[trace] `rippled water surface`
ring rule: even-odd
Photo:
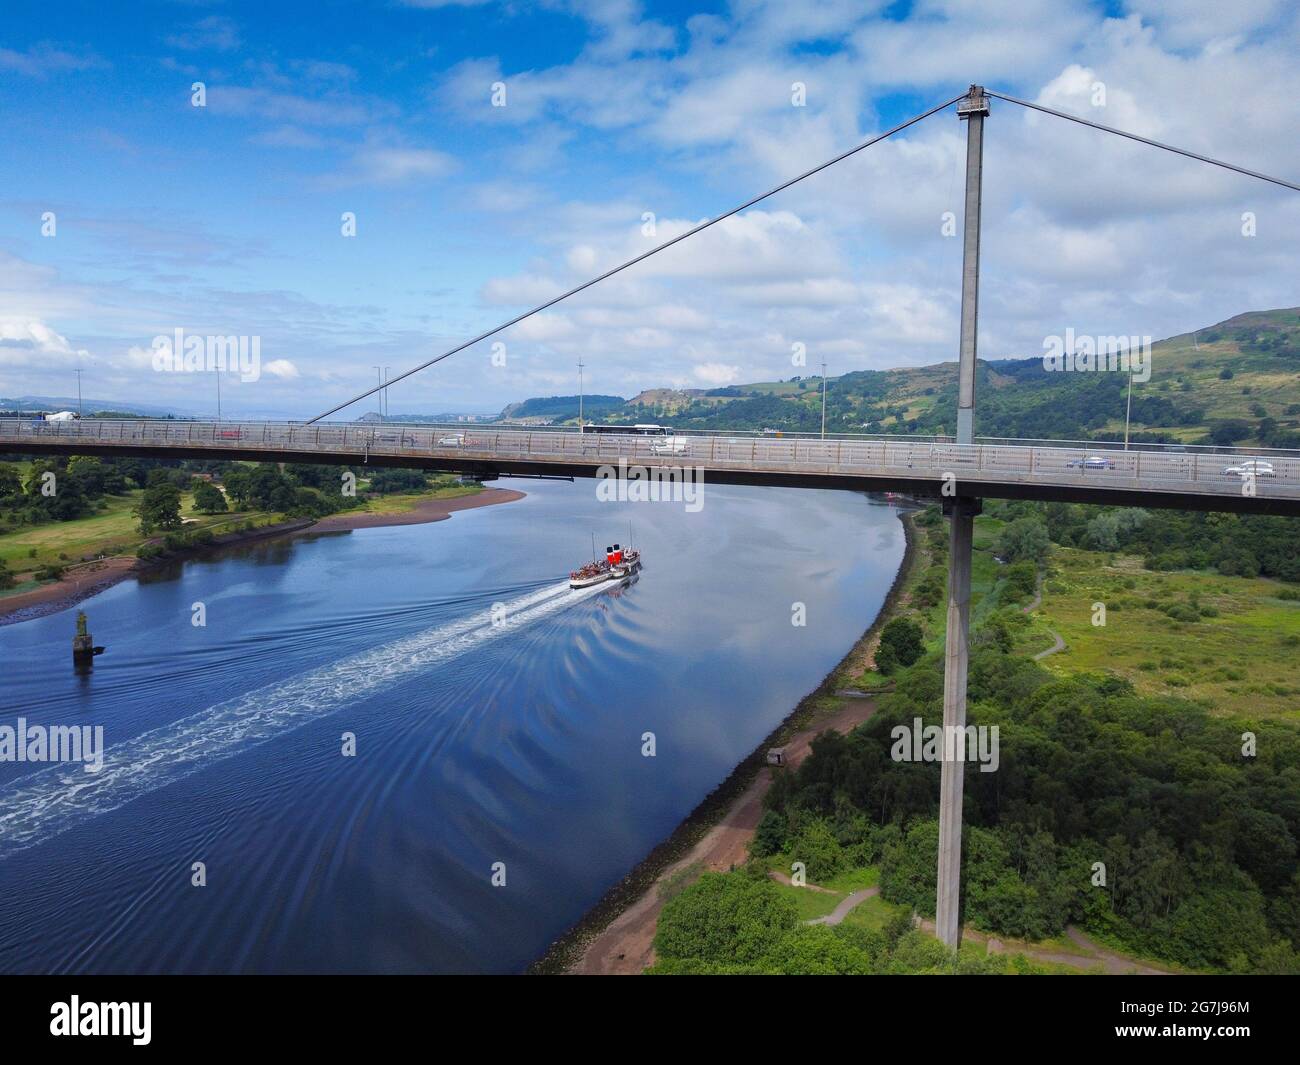
[[[821,680],[877,613],[905,546],[895,512],[858,494],[707,486],[703,511],[688,514],[681,504],[597,504],[591,483],[522,482],[526,500],[457,514],[450,521],[258,544],[115,587],[84,604],[96,641],[108,647],[88,678],[74,675],[70,659],[72,612],[0,628],[0,724],[103,725],[106,751],[103,770],[0,762],[0,971],[512,971],[524,968],[658,842]],[[635,585],[570,592],[563,577],[597,546],[627,538],[629,520],[647,565]],[[191,886],[193,863],[205,863],[207,886]],[[654,732],[657,756],[642,757],[643,733]],[[206,605],[207,627],[191,625],[194,603]],[[344,732],[355,735],[356,757],[342,756]],[[504,863],[505,886],[492,886],[493,863]],[[806,626],[791,624],[797,603],[805,604]]]

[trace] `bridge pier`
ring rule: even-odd
[[[982,507],[979,499],[961,497],[946,501],[944,508],[950,524],[948,593],[943,714],[943,758],[941,765],[936,921],[936,932],[941,942],[954,949],[959,946],[961,926],[960,914],[961,852],[964,788],[964,744],[958,742],[965,727],[969,645],[969,608],[972,556],[973,520]]]

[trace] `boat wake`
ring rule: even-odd
[[[116,809],[137,798],[345,706],[408,675],[455,658],[608,590],[600,586],[573,592],[564,581],[439,627],[421,632],[270,686],[264,686],[118,744],[107,744],[102,769],[88,774],[80,765],[61,764],[30,773],[0,789],[0,860],[51,838],[88,820]]]

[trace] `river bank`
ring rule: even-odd
[[[904,604],[914,577],[921,571],[923,547],[908,513],[900,513],[907,545],[901,565],[875,619],[835,668],[795,708],[665,840],[655,847],[625,878],[614,885],[571,929],[555,941],[528,971],[535,974],[636,974],[652,963],[654,930],[663,901],[662,888],[677,877],[708,869],[726,869],[745,862],[747,848],[762,812],[762,798],[770,784],[773,771],[766,766],[766,753],[770,747],[785,746],[790,763],[797,764],[807,752],[814,737],[829,728],[846,731],[866,720],[875,709],[874,699],[835,696],[846,680],[859,675],[873,654],[880,630]]]
[[[209,543],[174,552],[155,560],[143,560],[127,556],[116,556],[69,567],[62,579],[0,598],[0,626],[20,623],[69,609],[127,579],[176,561],[203,556],[215,550],[278,537],[323,532],[341,532],[355,529],[424,524],[446,520],[455,512],[515,501],[524,497],[525,493],[508,489],[487,488],[471,496],[423,500],[408,510],[386,513],[362,511],[331,515],[321,520],[297,519],[214,537]]]

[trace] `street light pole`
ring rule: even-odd
[[[385,386],[382,394],[383,400],[383,414],[386,420],[390,412],[389,395]],[[385,385],[387,384],[389,373],[391,366],[385,366],[383,374],[383,380]]]
[[[584,423],[583,418],[583,374],[584,364],[580,356],[578,364],[579,378],[579,431],[582,432]]]
[[[826,374],[826,364],[824,360],[821,364],[822,372],[822,405],[821,428],[821,438],[824,442],[826,427],[826,387],[827,383]]]
[[[379,408],[378,413],[381,419],[383,418],[383,404],[384,392],[382,388],[383,384],[383,375],[381,366],[376,365],[372,367],[376,370],[377,375],[377,379],[380,385],[378,404]]]
[[[77,367],[74,371],[77,376],[78,406],[78,420],[82,415],[82,398],[81,377],[84,370]]]
[[[217,408],[217,421],[219,424],[222,420],[221,391],[220,383],[222,370],[215,370],[216,384]]]
[[[1124,442],[1124,450],[1127,451],[1129,447],[1129,441],[1131,409],[1133,378],[1132,365],[1132,359],[1130,354],[1128,381],[1128,390],[1126,409],[1126,416]]]

